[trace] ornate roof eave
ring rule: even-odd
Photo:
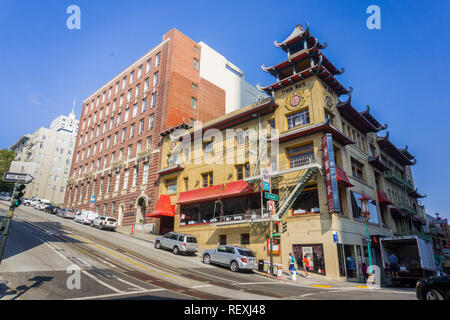
[[[401,149],[399,149],[408,159],[413,160],[415,158],[412,154],[408,152],[408,147],[406,144],[405,148]]]
[[[321,54],[320,57],[319,62],[313,66],[298,73],[290,76],[279,81],[269,86],[263,87],[257,84],[257,89],[264,92],[269,93],[273,91],[281,88],[292,83],[303,80],[313,75],[316,75],[335,91],[338,96],[345,94],[349,94],[351,91],[344,88],[334,77],[322,64],[323,60],[323,56]]]
[[[363,116],[370,122],[371,122],[374,127],[377,128],[377,132],[380,131],[385,130],[389,127],[388,126],[386,123],[384,126],[379,123],[370,113],[370,107],[368,104],[366,107],[366,110],[360,112],[362,116]]]
[[[382,171],[386,171],[391,169],[391,168],[384,164],[380,159],[380,155],[375,156],[377,157],[369,157],[368,160],[369,163],[376,168]]]
[[[406,166],[410,166],[416,164],[416,159],[410,159],[399,149],[389,140],[389,131],[386,131],[386,133],[385,137],[381,137],[377,136],[377,142],[381,149],[390,154],[401,164]]]
[[[184,129],[188,130],[192,128],[192,126],[188,124],[187,125],[184,121],[184,119],[182,123],[178,125],[168,129],[160,133],[161,136],[165,136],[167,135],[178,129]]]
[[[310,36],[309,29],[309,23],[306,23],[306,29],[302,29],[304,28],[299,24],[295,27],[292,33],[283,41],[279,43],[276,39],[274,42],[274,45],[279,48],[284,49],[282,50],[287,51],[287,47],[291,44]]]
[[[373,132],[377,132],[381,129],[376,127],[370,121],[354,108],[351,104],[351,92],[349,92],[347,101],[338,103],[337,108],[342,116],[346,118],[349,121],[362,132],[364,133]]]
[[[411,196],[415,198],[424,198],[428,195],[424,194],[426,195],[423,195],[418,192],[418,188],[415,189],[415,190],[408,193]]]

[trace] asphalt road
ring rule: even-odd
[[[2,263],[0,265],[0,299],[119,299],[123,298],[144,299],[172,299],[255,300],[290,299],[313,300],[317,299],[332,300],[416,300],[414,289],[386,289],[374,290],[359,288],[354,284],[334,282],[327,283],[313,279],[299,279],[297,283],[283,282],[251,273],[234,273],[225,268],[202,264],[200,256],[175,256],[171,252],[155,249],[153,243],[114,232],[103,231],[27,207],[19,207],[15,214]],[[68,267],[79,269],[80,281],[79,288],[69,288],[76,283],[73,270],[68,273]],[[6,206],[0,203],[0,215],[6,214]]]

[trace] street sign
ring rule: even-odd
[[[29,183],[35,178],[29,174],[22,173],[6,172],[5,172],[4,176],[3,181],[7,182],[20,183],[28,184]]]
[[[93,203],[91,204],[95,203],[95,195],[92,195],[91,198],[90,203]]]
[[[268,168],[262,168],[261,171],[263,179],[263,183],[264,182],[270,183],[270,172]]]
[[[270,192],[265,192],[265,198],[271,200],[278,201],[278,195],[269,193]]]
[[[274,212],[275,210],[275,201],[271,200],[269,201],[268,202],[268,207],[269,211]]]
[[[339,243],[339,240],[338,233],[339,232],[335,231],[333,233],[333,242],[335,243]]]
[[[270,191],[270,183],[268,182],[263,182],[263,190],[266,191]]]

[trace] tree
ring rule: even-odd
[[[13,186],[14,188],[14,183],[4,182],[3,179],[4,173],[10,169],[11,162],[13,161],[16,155],[14,151],[6,149],[2,149],[1,151],[0,149],[0,192],[12,192]]]

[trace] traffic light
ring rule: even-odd
[[[21,200],[24,195],[25,184],[17,184],[19,183],[15,184],[14,189],[13,195],[11,203],[12,207],[17,207],[21,204]]]
[[[279,221],[275,222],[275,233],[279,233],[279,222],[277,222]]]
[[[282,231],[283,233],[287,231],[287,223],[288,222],[284,221],[282,223]]]

